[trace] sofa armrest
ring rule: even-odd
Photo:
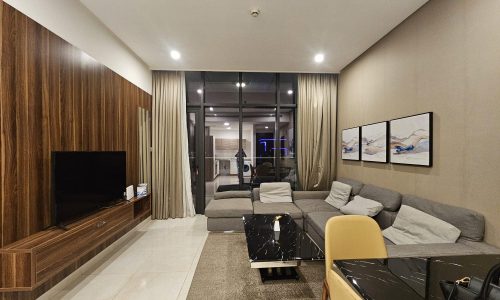
[[[293,191],[293,200],[309,199],[313,199],[324,200],[329,196],[330,191]]]

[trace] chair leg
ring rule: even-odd
[[[329,298],[329,289],[326,279],[325,279],[323,283],[322,300],[328,300]]]

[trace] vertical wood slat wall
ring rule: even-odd
[[[0,0],[0,61],[1,65],[0,80],[0,170],[1,174],[0,193],[1,214],[0,246],[4,246],[46,228],[52,223],[51,190],[51,151],[127,151],[127,184],[138,184],[139,177],[138,108],[151,109],[151,96],[26,16]]]

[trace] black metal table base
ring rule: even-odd
[[[296,267],[280,267],[278,268],[260,268],[259,270],[262,282],[264,282],[274,280],[292,280],[290,279],[298,280],[301,278],[300,277],[295,268]]]

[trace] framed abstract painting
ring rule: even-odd
[[[385,122],[381,122],[362,126],[361,131],[361,161],[388,163],[388,122],[384,121]]]
[[[342,151],[341,158],[344,160],[351,160],[360,161],[360,127],[353,127],[355,128],[350,128],[342,130]]]
[[[432,141],[433,113],[431,112],[421,114],[395,119],[390,121],[390,161],[394,164],[400,164],[432,167]]]

